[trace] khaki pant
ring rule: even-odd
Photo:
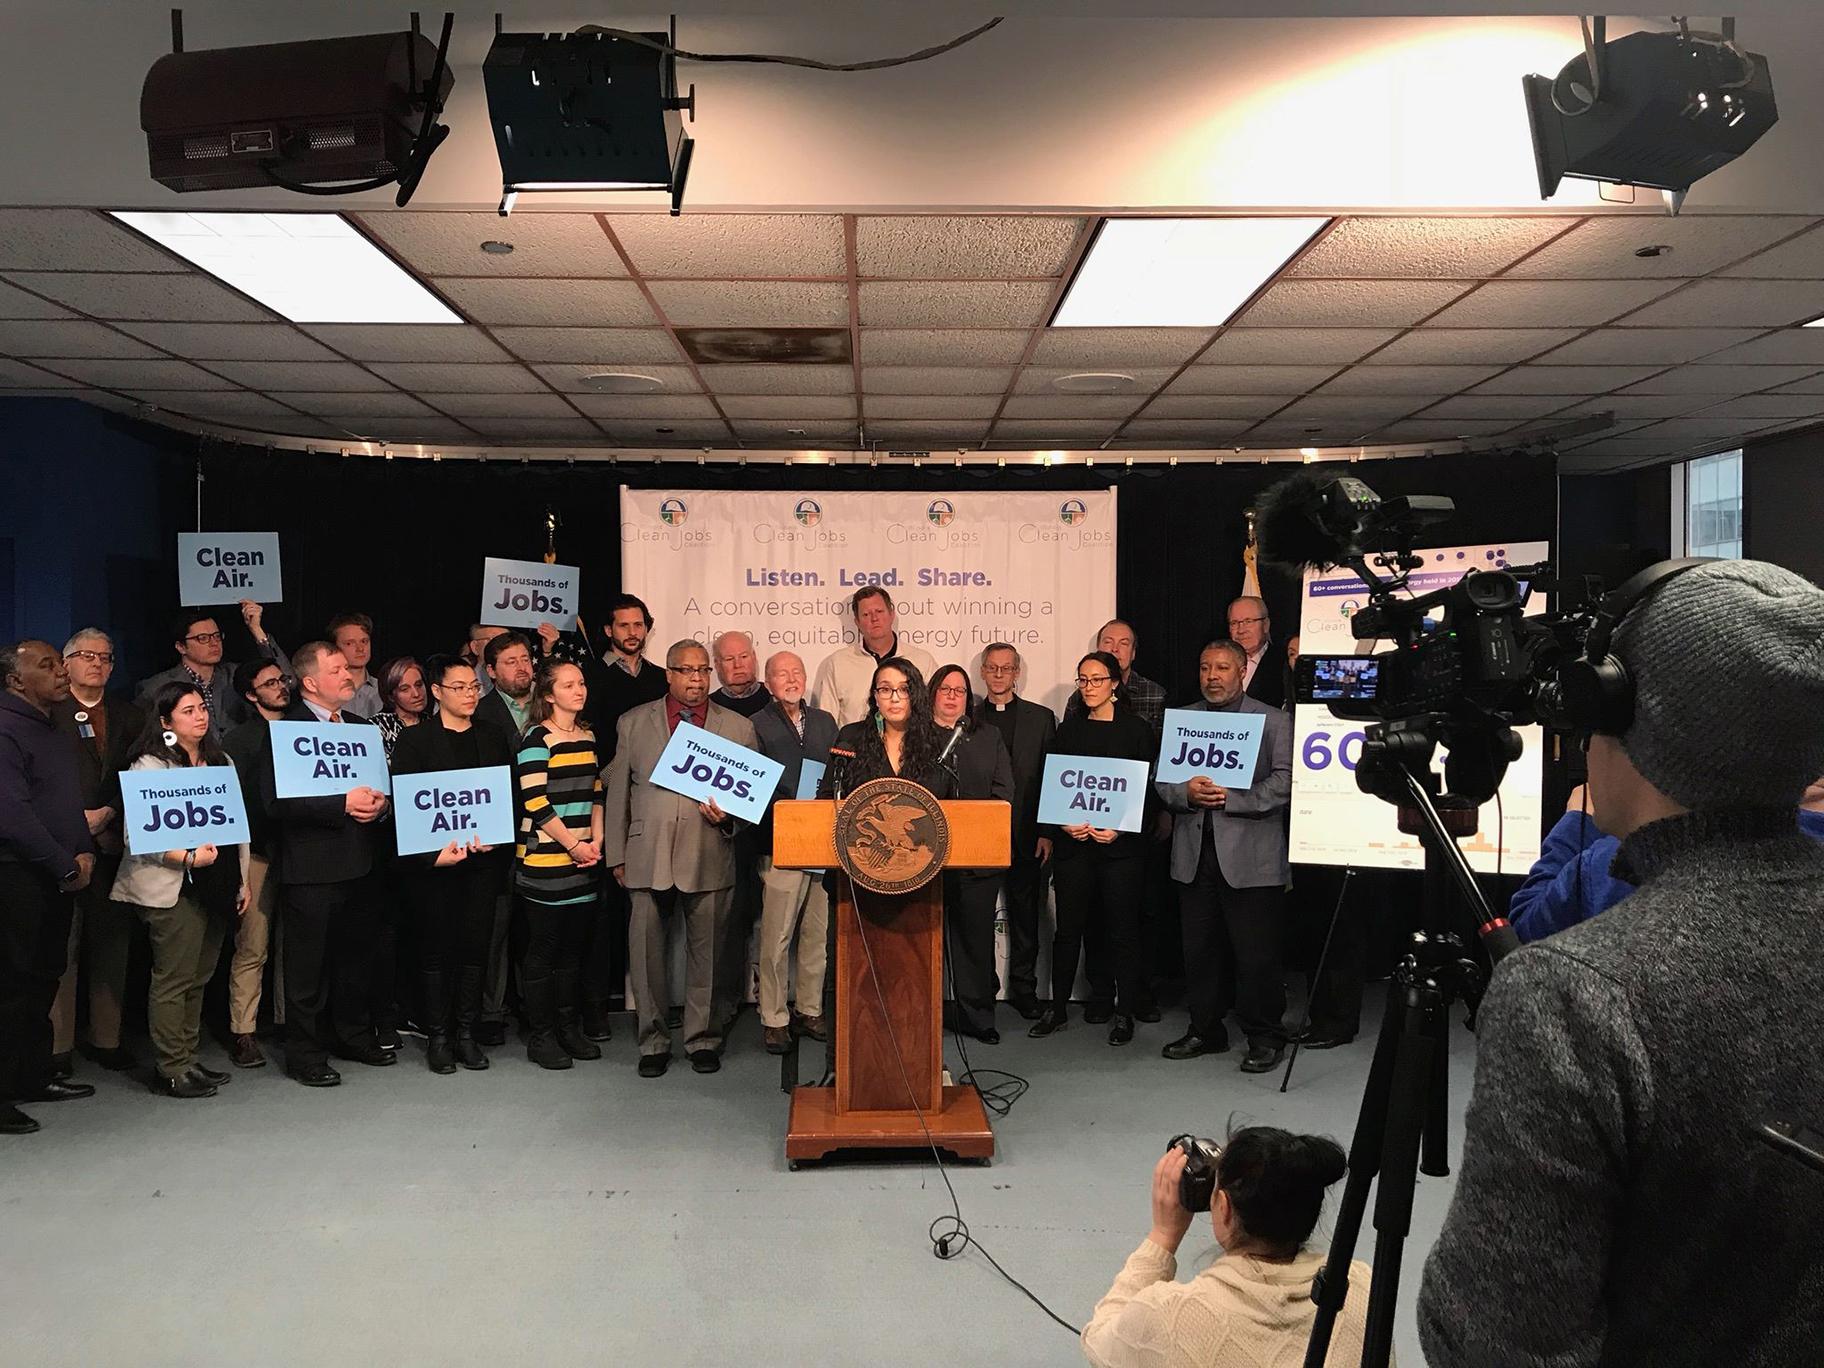
[[[683,916],[686,938],[686,976],[683,1025],[686,1051],[719,1050],[723,1034],[711,1015],[716,961],[722,947],[733,892],[732,888],[701,892],[630,888],[631,905],[629,947],[631,985],[636,998],[638,1046],[641,1054],[669,1054],[671,1038],[666,1019],[670,1001],[666,924],[674,911]]]
[[[278,884],[269,878],[271,866],[268,858],[254,853],[250,858],[247,879],[251,901],[235,927],[234,947],[229,976],[229,1027],[233,1034],[255,1034],[262,995],[264,970],[268,960],[272,917],[277,902]]]
[[[789,1023],[786,992],[787,962],[796,935],[797,950],[794,998],[799,1011],[808,1016],[820,1015],[826,962],[826,946],[829,906],[821,877],[801,870],[777,870],[769,857],[759,863],[763,894],[757,955],[759,1011],[763,1026],[782,1027]]]
[[[180,1077],[198,1061],[200,1018],[204,990],[218,962],[228,917],[209,914],[187,894],[168,908],[143,907],[138,910],[149,930],[152,953],[152,967],[148,1001],[148,1021],[159,1074],[167,1079]]]

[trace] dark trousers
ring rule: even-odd
[[[1051,880],[1051,866],[1029,854],[1015,859],[1007,871],[1005,880],[1008,947],[1008,998],[1015,1003],[1037,1000],[1037,957],[1047,893]]]
[[[977,1035],[994,1027],[997,983],[995,968],[995,918],[1001,877],[953,873],[944,875],[945,958],[949,973],[950,998],[948,1026]]]
[[[1336,867],[1299,865],[1293,868],[1292,909],[1298,940],[1298,956],[1309,983],[1311,1029],[1315,1036],[1353,1035],[1359,1032],[1365,957],[1374,903],[1367,876],[1357,872],[1339,914],[1338,903],[1344,871]],[[1320,956],[1325,961],[1322,976],[1316,974]],[[1324,952],[1326,935],[1331,937],[1327,956]],[[1336,917],[1334,933],[1330,931],[1333,913]]]
[[[1283,1045],[1285,1001],[1284,970],[1285,919],[1281,886],[1238,889],[1230,885],[1221,870],[1212,835],[1206,823],[1197,873],[1190,885],[1181,885],[1180,907],[1191,1032],[1207,1039],[1225,1035],[1224,1019],[1233,1008],[1250,1043]]]
[[[1177,886],[1170,874],[1171,845],[1169,830],[1165,839],[1156,839],[1149,829],[1145,847],[1145,872],[1140,929],[1143,966],[1156,991],[1161,984],[1174,983],[1184,977]]]
[[[402,1015],[404,1004],[411,999],[400,995],[402,920],[408,920],[403,911],[404,900],[399,878],[389,869],[377,876],[372,906],[370,971],[368,977],[370,1018],[376,1028],[396,1028]],[[410,962],[410,927],[404,931],[407,948],[406,964]]]
[[[627,891],[610,877],[604,881],[602,895],[592,910],[583,960],[582,992],[585,1006],[592,1011],[605,1013],[624,1003],[627,972],[629,903]]]
[[[52,1030],[51,1010],[65,966],[74,906],[74,895],[58,891],[55,879],[35,866],[0,861],[0,1103],[28,1099],[40,1092],[51,1080]]]
[[[728,916],[717,951],[712,1016],[724,1032],[747,997],[753,967],[752,934],[762,908],[763,889],[758,865],[763,849],[753,828],[744,828],[734,837],[735,878]]]
[[[502,881],[499,869],[473,858],[455,867],[415,873],[409,891],[413,937],[418,968],[418,1021],[428,1034],[447,1034],[453,1023],[471,1031],[480,1013],[482,969],[487,959],[496,898]]]
[[[576,1017],[580,1010],[580,979],[583,952],[597,904],[595,899],[571,904],[543,904],[524,897],[520,899],[525,925],[524,952],[520,967],[521,992],[528,1026],[533,1033],[547,1033]]]
[[[294,1070],[327,1062],[329,1051],[373,1046],[374,1038],[369,1002],[375,907],[382,895],[378,874],[372,873],[357,879],[327,884],[291,884],[284,887],[284,918],[281,946],[286,1008],[286,1064]]]
[[[1052,1004],[1065,1010],[1073,992],[1080,954],[1090,984],[1091,1002],[1131,1015],[1150,1009],[1154,995],[1145,969],[1141,945],[1141,910],[1144,882],[1144,850],[1110,855],[1100,847],[1078,851],[1054,864],[1053,878],[1056,891],[1057,923],[1053,946]]]

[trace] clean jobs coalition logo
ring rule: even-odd
[[[820,523],[823,515],[820,505],[814,499],[804,498],[798,501],[794,508],[794,517],[799,524],[808,527],[814,527]]]
[[[674,497],[662,500],[658,510],[661,521],[671,527],[681,527],[687,520],[688,514],[687,505],[680,499]]]
[[[939,527],[949,526],[955,520],[955,508],[952,502],[944,499],[936,499],[930,504],[927,511],[927,518],[933,524]]]
[[[1059,513],[1060,521],[1068,526],[1076,526],[1087,520],[1087,511],[1083,501],[1075,499],[1068,499],[1060,506]]]

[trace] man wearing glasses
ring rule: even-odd
[[[194,685],[201,693],[209,713],[209,735],[219,744],[227,732],[251,716],[251,708],[231,687],[236,665],[224,660],[224,635],[214,616],[198,609],[182,609],[173,621],[172,641],[178,657],[177,664],[140,682],[136,700],[144,708],[163,683],[179,681]],[[275,663],[289,679],[293,673],[277,641],[264,633],[261,623],[263,606],[244,600],[239,607],[260,656]]]
[[[1270,620],[1265,602],[1261,598],[1248,596],[1235,599],[1227,609],[1227,626],[1229,638],[1244,651],[1246,656],[1244,687],[1246,695],[1269,707],[1283,708],[1286,701],[1286,675],[1270,657]]]

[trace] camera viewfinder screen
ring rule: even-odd
[[[1376,696],[1380,661],[1372,657],[1352,657],[1336,656],[1316,658],[1313,665],[1311,696],[1313,702],[1349,700],[1373,700]]]

